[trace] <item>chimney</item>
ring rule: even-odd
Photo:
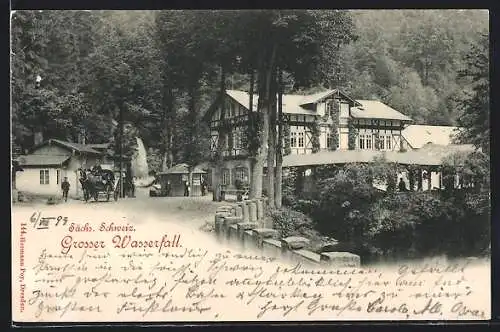
[[[40,131],[36,131],[34,134],[34,145],[37,145],[42,143],[43,141],[43,133]]]

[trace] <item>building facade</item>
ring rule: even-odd
[[[327,90],[327,91],[311,95],[283,95],[283,106],[284,123],[289,129],[287,138],[284,142],[289,142],[290,154],[305,154],[312,153],[314,149],[312,137],[313,133],[311,127],[315,124],[319,126],[319,150],[345,150],[349,149],[372,150],[399,150],[401,146],[401,131],[413,120],[403,114],[377,100],[355,100],[338,90]],[[220,100],[216,101],[204,116],[210,123],[212,141],[211,150],[216,152],[220,126],[229,124],[230,130],[226,132],[225,146],[223,150],[224,156],[229,157],[245,156],[246,152],[243,143],[250,110],[250,95],[243,91],[227,90],[224,100],[225,104],[225,116],[221,119]],[[354,131],[355,138],[353,147],[349,147],[349,130]],[[253,112],[257,109],[258,95],[253,96]]]
[[[308,95],[284,94],[282,103],[284,131],[283,148],[283,154],[302,155],[325,151],[369,150],[390,151],[399,151],[402,147],[402,132],[412,119],[377,100],[355,100],[339,90],[327,90],[319,93]],[[250,172],[250,163],[245,143],[245,137],[250,116],[250,96],[247,92],[234,90],[227,90],[224,99],[224,117],[222,117],[220,97],[214,102],[205,114],[205,120],[210,123],[211,137],[211,149],[214,154],[218,150],[219,133],[223,127],[224,137],[222,152],[224,159],[224,164],[220,174],[222,185],[231,187],[235,185],[237,181],[249,182]],[[252,112],[257,110],[258,96],[254,94]]]
[[[75,198],[83,196],[81,185],[79,181],[80,176],[79,169],[84,168],[90,168],[98,164],[103,168],[112,169],[116,169],[116,158],[107,151],[109,144],[95,145],[89,145],[81,144],[54,139],[50,139],[34,147],[29,154],[17,156],[17,162],[24,171],[16,173],[16,188],[21,191],[33,194],[44,195],[57,195],[61,194],[61,182],[67,177],[70,187],[69,196]]]

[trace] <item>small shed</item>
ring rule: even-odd
[[[167,171],[158,173],[157,176],[158,181],[162,188],[162,191],[165,191],[167,196],[184,196],[185,190],[185,183],[189,178],[189,166],[186,164],[178,164],[167,170]],[[207,173],[202,169],[197,166],[192,169],[192,177],[190,187],[190,196],[202,196],[201,186]],[[171,186],[167,186],[169,182]]]

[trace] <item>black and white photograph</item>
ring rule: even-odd
[[[490,67],[489,11],[477,9],[413,9],[97,10],[43,10],[12,10],[10,14],[12,317],[14,324],[81,322],[153,322],[437,320],[491,320]]]

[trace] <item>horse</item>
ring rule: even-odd
[[[104,170],[100,169],[97,173],[94,168],[94,170],[88,170],[80,169],[80,178],[79,180],[82,186],[85,202],[92,196],[97,200],[99,191],[104,191],[108,193],[108,200],[109,198],[109,192],[113,191],[114,187],[114,175],[112,171],[108,170]]]

